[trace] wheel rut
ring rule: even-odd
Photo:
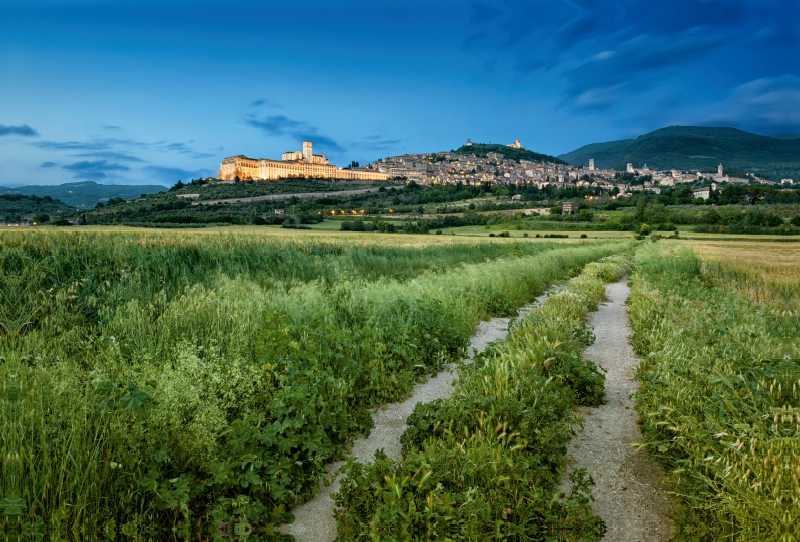
[[[362,463],[371,463],[377,450],[382,448],[389,457],[400,458],[402,449],[400,438],[407,427],[406,422],[417,404],[430,402],[436,399],[449,397],[453,391],[453,383],[457,377],[454,364],[450,364],[443,370],[423,383],[416,386],[411,396],[403,402],[390,404],[384,409],[377,410],[373,415],[374,426],[368,437],[361,436],[355,442],[350,454]],[[281,526],[277,532],[294,535],[296,542],[333,542],[337,535],[337,525],[334,516],[334,503],[331,495],[339,490],[340,476],[337,471],[346,463],[342,461],[327,465],[329,485],[321,484],[319,491],[311,500],[293,510],[295,522]],[[475,354],[483,351],[490,343],[502,340],[507,336],[510,318],[494,318],[488,321],[480,322],[477,332],[471,337],[468,356],[464,362],[469,362]],[[540,296],[532,303],[521,308],[518,313],[520,317],[525,316],[547,297],[549,292]]]
[[[626,279],[606,286],[608,301],[589,317],[597,341],[584,351],[584,356],[606,371],[605,387],[607,403],[597,408],[580,408],[585,424],[568,446],[569,469],[585,468],[595,482],[593,512],[604,520],[607,530],[603,542],[665,542],[673,538],[674,524],[667,514],[669,502],[667,493],[660,483],[661,470],[651,462],[645,449],[639,451],[632,445],[643,442],[632,395],[638,390],[638,384],[634,379],[638,361],[629,342],[631,333],[625,304],[629,291]],[[569,485],[567,474],[562,481],[562,490],[566,490]]]

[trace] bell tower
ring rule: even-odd
[[[302,144],[303,153],[303,157],[307,163],[313,163],[312,141],[304,141]]]

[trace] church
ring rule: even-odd
[[[314,156],[312,141],[304,141],[302,145],[302,151],[283,152],[281,160],[255,159],[240,155],[226,158],[222,161],[218,178],[224,180],[275,180],[291,178],[321,178],[355,180],[367,180],[384,181],[390,179],[388,174],[366,169],[343,169],[330,164],[324,154]]]

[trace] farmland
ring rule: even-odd
[[[4,506],[12,531],[51,538],[164,539],[217,538],[228,523],[254,538],[268,537],[273,526],[291,520],[291,509],[312,494],[326,463],[343,456],[354,435],[369,430],[370,413],[376,406],[405,397],[417,381],[463,355],[468,336],[482,318],[509,314],[554,283],[579,274],[586,264],[630,249],[630,241],[574,244],[477,240],[454,237],[278,236],[218,234],[206,230],[205,236],[126,231],[8,232],[0,238],[2,369],[5,398],[2,403]],[[562,365],[589,380],[573,396],[598,401],[590,383],[598,376],[568,355]],[[595,293],[572,301],[573,315],[564,339],[599,296]],[[562,439],[563,421],[554,421],[553,438]],[[572,507],[584,514],[585,502],[579,496]],[[572,399],[564,399],[558,416],[563,417]]]
[[[630,304],[635,348],[641,359],[638,377],[642,386],[637,401],[649,453],[667,469],[669,481],[679,499],[677,515],[681,531],[676,540],[797,540],[799,521],[797,503],[800,487],[798,424],[798,370],[800,323],[798,316],[798,249],[781,243],[694,243],[693,251],[675,242],[648,246],[638,252]]]
[[[337,499],[340,540],[392,538],[400,533],[422,539],[601,540],[605,526],[592,511],[592,479],[585,470],[574,470],[567,494],[560,494],[568,441],[581,422],[575,409],[604,403],[604,375],[582,352],[594,340],[585,317],[604,300],[604,285],[630,273],[630,316],[641,387],[636,397],[647,453],[664,468],[674,499],[678,541],[778,539],[795,529],[798,486],[797,406],[800,256],[794,242],[670,240],[639,243],[621,237],[552,239],[486,236],[491,230],[476,230],[473,235],[378,235],[374,233],[253,227],[154,230],[119,226],[88,227],[64,231],[21,229],[0,236],[0,349],[2,382],[3,506],[12,532],[56,539],[87,538],[136,540],[217,539],[232,529],[251,540],[279,539],[272,529],[292,521],[292,509],[313,496],[329,462],[344,460],[356,436],[370,431],[374,409],[408,397],[415,385],[465,355],[469,337],[481,319],[510,315],[554,284],[561,285],[541,306],[512,325],[508,338],[461,367],[452,396],[416,406],[403,438],[403,456],[394,460],[379,453],[371,465],[349,460]]]

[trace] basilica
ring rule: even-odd
[[[384,181],[390,179],[388,174],[364,168],[348,169],[343,169],[330,164],[324,154],[314,155],[311,141],[305,141],[302,145],[302,151],[283,152],[281,160],[262,159],[255,159],[240,155],[226,158],[222,161],[218,178],[224,180],[274,180],[292,178],[320,178],[358,180],[369,180]]]

